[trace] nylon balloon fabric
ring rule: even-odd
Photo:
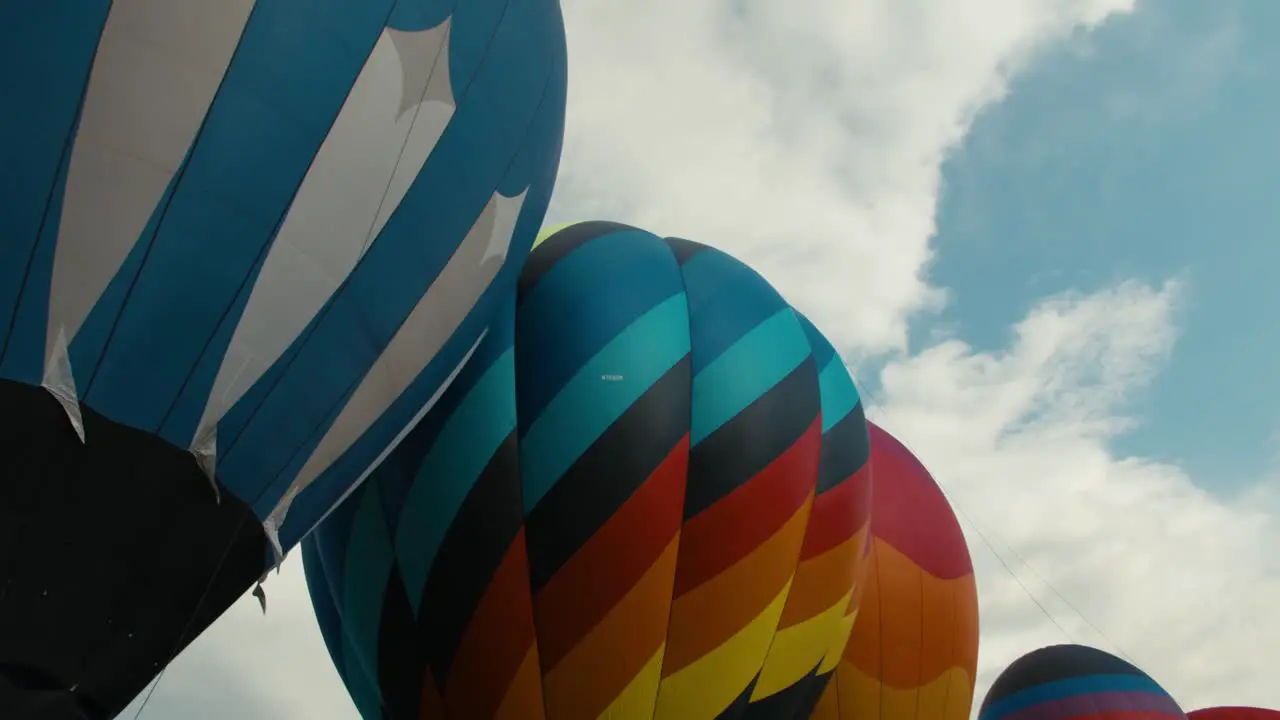
[[[813,716],[817,720],[966,720],[970,716],[978,655],[979,624],[977,590],[972,563],[962,530],[943,492],[922,463],[892,435],[869,421],[870,461],[874,478],[869,568],[861,605],[835,678],[828,686]]]
[[[562,229],[537,246],[524,267],[508,327],[495,327],[438,405],[374,474],[303,544],[308,583],[331,655],[364,718],[524,719],[631,718],[803,718],[821,690],[817,675],[858,601],[857,575],[870,519],[866,427],[859,393],[832,347],[757,274],[719,250],[613,223],[588,222]]]
[[[0,716],[26,692],[70,693],[95,716],[111,716],[275,561],[321,520],[412,426],[475,348],[498,309],[510,303],[516,279],[549,203],[562,144],[567,71],[563,24],[557,0],[52,0],[0,4],[0,159],[0,415]]]
[[[1255,707],[1241,706],[1225,706],[1206,708],[1187,713],[1187,717],[1191,720],[1280,720],[1280,711]]]
[[[1066,644],[1047,647],[1033,651],[1015,661],[995,680],[980,709],[979,720],[1145,720],[1185,720],[1186,716],[1178,705],[1160,685],[1145,673],[1124,660],[1092,647]]]

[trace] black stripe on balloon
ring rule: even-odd
[[[759,679],[759,674],[757,674],[737,698],[724,710],[716,716],[716,720],[742,720],[746,712],[750,705],[750,699]]]
[[[820,406],[818,378],[813,359],[808,357],[784,378],[742,411],[691,449],[684,515],[685,519],[694,517],[749,481],[796,443],[817,418]]]
[[[527,522],[528,551],[532,584],[535,595],[576,552],[618,511],[670,453],[689,429],[692,373],[690,356],[686,355],[651,386],[583,453],[547,493],[529,515]]]
[[[607,221],[587,221],[570,226],[555,233],[538,246],[528,255],[518,280],[518,297],[522,297],[528,292],[559,262],[584,244],[596,238],[612,233],[637,230],[633,226]]]
[[[423,589],[419,606],[418,641],[426,650],[426,659],[442,687],[447,682],[451,665],[472,617],[510,546],[521,528],[523,506],[520,481],[517,438],[514,429],[498,448],[466,498],[445,536]]]
[[[708,249],[708,246],[682,238],[676,237],[668,237],[663,239],[671,249],[679,265],[683,265],[699,253]]]
[[[833,426],[823,435],[819,465],[819,477],[816,492],[820,494],[834,488],[858,471],[869,461],[870,453],[869,437],[862,403],[860,401],[851,412]]]
[[[825,687],[829,675],[818,676],[816,667],[794,684],[774,694],[751,703],[740,718],[744,720],[806,720],[812,715],[812,710]]]
[[[1009,666],[994,682],[983,703],[983,709],[1021,691],[1047,683],[1073,678],[1097,675],[1133,675],[1146,676],[1143,672],[1124,660],[1097,649],[1079,645],[1058,645],[1039,649],[1025,655]]]
[[[385,716],[390,720],[417,720],[420,716],[420,702],[426,667],[425,649],[417,642],[417,623],[400,573],[394,570],[386,586],[378,631],[378,681],[381,691]]]

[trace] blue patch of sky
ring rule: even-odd
[[[1127,408],[1143,425],[1115,441],[1116,452],[1181,463],[1201,485],[1221,493],[1234,491],[1271,471],[1280,404],[1280,284],[1274,280],[1280,264],[1280,42],[1280,4],[1231,0],[1170,0],[1140,4],[1138,13],[1119,17],[1046,53],[1014,81],[1009,97],[983,114],[945,167],[931,282],[950,289],[953,301],[941,315],[919,318],[912,328],[912,349],[928,345],[939,330],[948,328],[980,350],[997,350],[1010,344],[1010,328],[1044,297],[1069,290],[1096,291],[1130,278],[1156,284],[1175,276],[1185,284],[1177,319],[1180,335],[1174,354],[1150,387],[1138,394]]]

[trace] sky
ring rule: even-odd
[[[1269,278],[1280,257],[1280,208],[1269,203],[1280,152],[1280,47],[1268,41],[1280,27],[1280,5],[1230,0],[971,0],[960,4],[913,0],[656,0],[622,3],[565,0],[571,86],[565,152],[549,222],[612,219],[723,248],[753,265],[830,336],[852,367],[873,418],[907,443],[934,473],[960,513],[977,569],[982,618],[978,699],[1001,669],[1023,652],[1054,642],[1084,642],[1126,656],[1155,677],[1187,709],[1223,704],[1280,705],[1280,613],[1280,427],[1280,376],[1270,367],[1280,344],[1280,323],[1268,322],[1280,290]],[[162,678],[141,717],[158,719],[355,720],[316,629],[297,556],[267,581],[268,613],[247,596],[181,655]]]

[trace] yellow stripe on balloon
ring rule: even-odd
[[[630,683],[615,699],[599,717],[599,720],[651,720],[654,716],[654,712],[661,675],[662,662],[665,652],[665,643],[655,653]]]
[[[851,635],[859,611],[855,609],[843,616],[831,634],[824,658],[818,669],[818,674],[829,673],[836,669],[843,657],[845,649]]]
[[[766,654],[784,607],[791,585],[790,580],[763,611],[745,627],[718,648],[676,673],[663,679],[659,689],[656,720],[710,720],[722,713],[745,690],[757,673]]]
[[[851,596],[851,590],[828,609],[810,619],[777,632],[772,642],[766,662],[751,696],[752,702],[768,697],[792,686],[804,679],[824,660],[832,643],[831,636],[839,633]]]

